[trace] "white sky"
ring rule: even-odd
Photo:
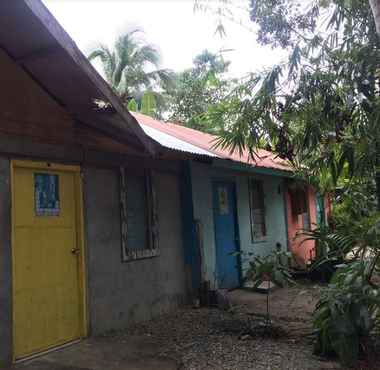
[[[97,43],[101,42],[111,46],[116,37],[125,30],[138,27],[145,31],[145,40],[159,48],[162,56],[161,68],[168,68],[178,71],[191,67],[193,58],[205,49],[215,52],[222,49],[234,49],[225,53],[225,59],[231,61],[230,71],[232,76],[240,77],[249,72],[273,65],[281,60],[283,54],[278,50],[272,50],[268,47],[262,47],[255,42],[255,35],[242,26],[226,21],[227,36],[222,39],[215,34],[216,20],[211,14],[193,11],[193,0],[42,0],[85,54]],[[253,27],[246,13],[241,13],[236,16],[243,19],[246,25]],[[248,6],[248,1],[242,0],[235,0],[244,6]]]

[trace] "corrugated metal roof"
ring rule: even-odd
[[[213,157],[217,157],[212,152],[205,150],[173,136],[159,130],[155,128],[142,124],[140,124],[145,133],[154,140],[163,146],[167,148],[189,153],[199,155],[204,155]]]
[[[215,141],[218,137],[182,126],[171,123],[162,122],[140,113],[131,112],[147,134],[153,139],[158,142],[163,146],[172,149],[180,150],[194,154],[198,154],[205,155],[216,158],[227,159],[247,164],[253,167],[269,168],[284,171],[291,171],[291,169],[285,160],[278,157],[274,154],[266,150],[258,149],[254,161],[250,156],[247,150],[241,155],[236,151],[232,153],[227,149],[215,148]]]

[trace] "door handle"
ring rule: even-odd
[[[71,251],[72,254],[79,255],[80,251],[80,249],[76,248],[72,248]]]

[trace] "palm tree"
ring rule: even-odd
[[[100,59],[104,72],[105,77],[110,85],[121,98],[126,105],[132,98],[139,102],[145,91],[151,91],[156,97],[157,103],[162,102],[161,90],[165,90],[172,83],[173,77],[173,71],[166,69],[159,69],[160,59],[160,55],[157,49],[152,45],[146,43],[137,37],[141,30],[136,29],[128,32],[118,37],[112,49],[102,43],[90,53],[88,57],[90,61],[96,59]]]

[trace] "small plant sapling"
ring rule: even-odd
[[[268,328],[271,324],[270,307],[270,293],[271,283],[273,283],[280,287],[283,287],[294,283],[290,270],[288,266],[289,253],[280,251],[278,247],[277,250],[266,256],[254,256],[252,260],[249,262],[249,266],[246,272],[245,280],[253,283],[253,288],[257,288],[262,284],[267,284],[266,295],[267,293],[266,318],[265,324]]]

